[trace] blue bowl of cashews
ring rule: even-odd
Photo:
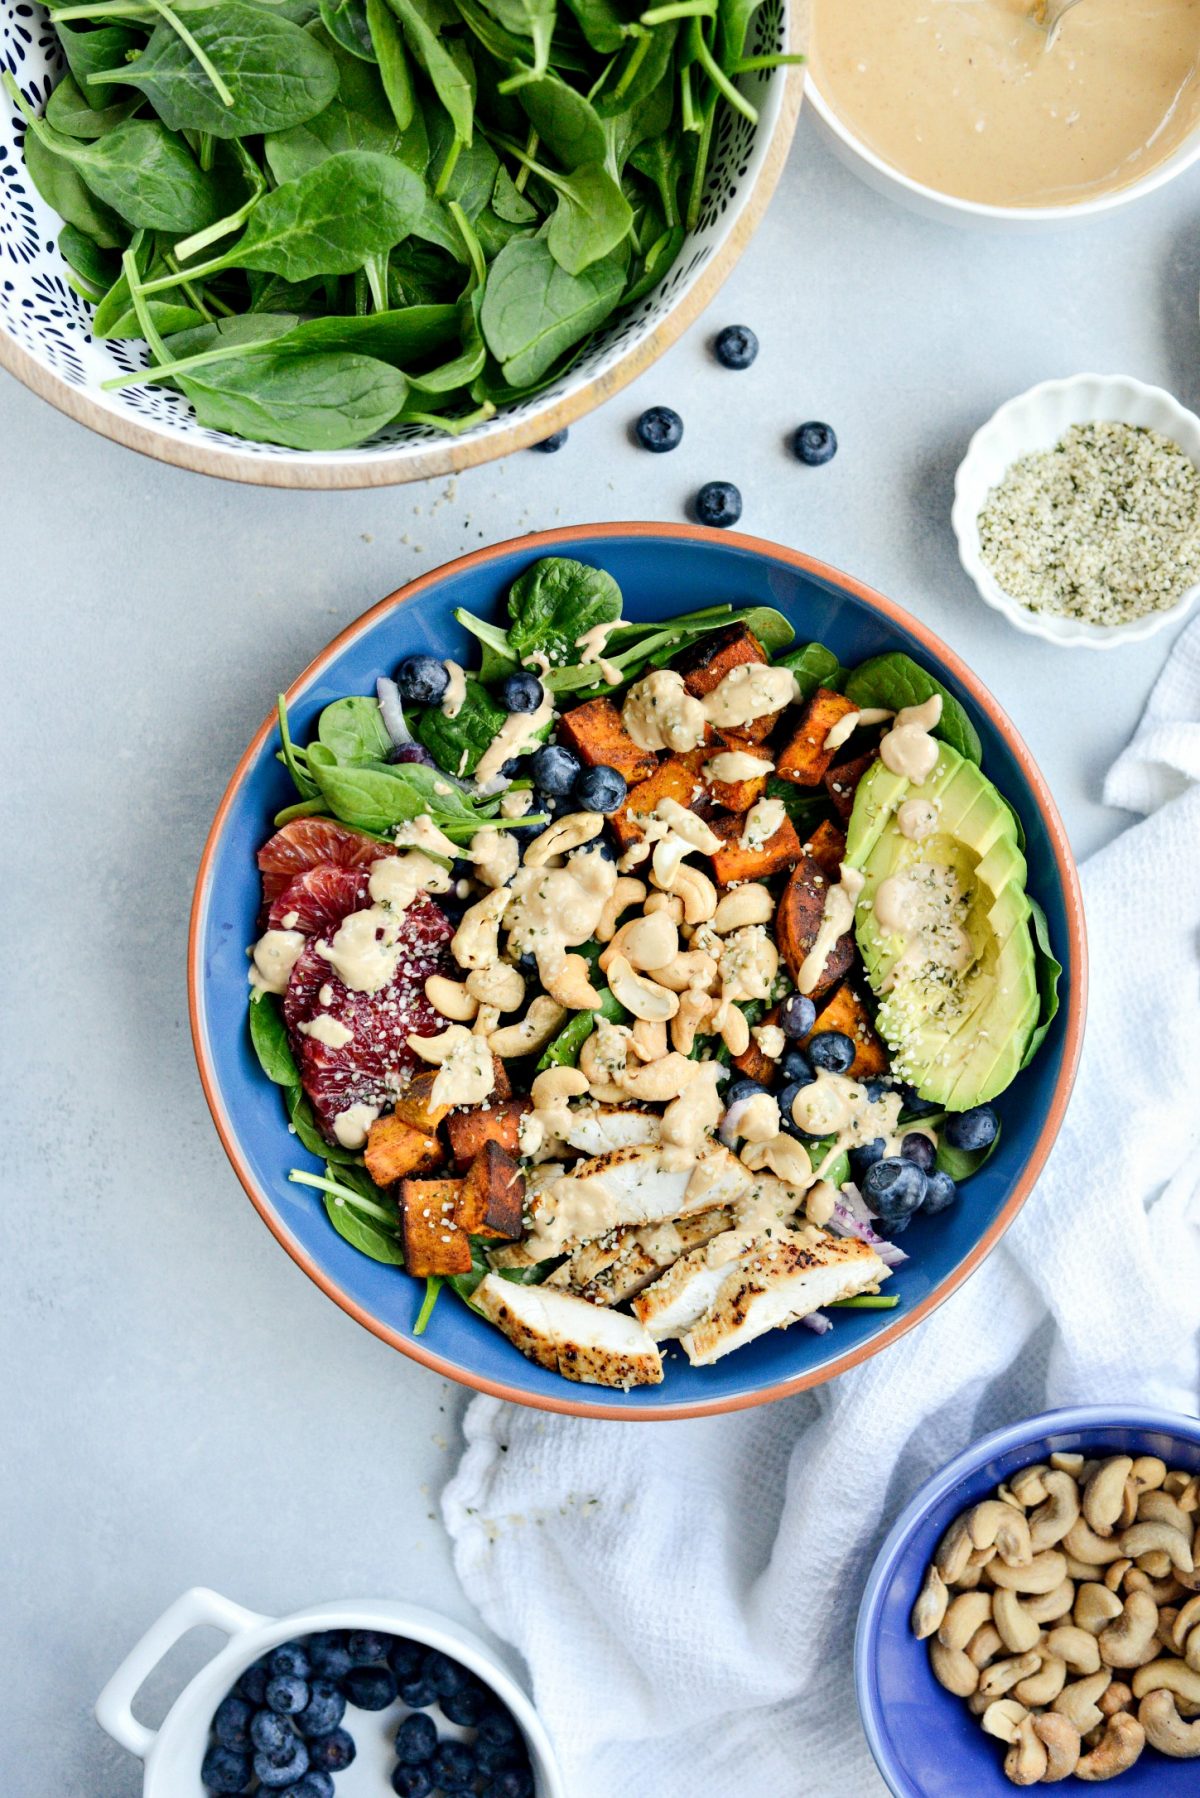
[[[855,1649],[856,1690],[864,1729],[878,1768],[895,1798],[1003,1798],[1015,1785],[1117,1779],[1122,1798],[1180,1798],[1200,1792],[1200,1419],[1145,1408],[1086,1407],[1048,1413],[985,1436],[927,1482],[895,1523],[872,1568],[860,1610]]]

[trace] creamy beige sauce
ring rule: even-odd
[[[590,940],[616,883],[617,868],[596,850],[582,849],[572,854],[562,868],[523,865],[505,892],[513,895],[505,916],[510,952],[518,955],[531,951],[550,972],[560,964],[566,951]]]
[[[349,1107],[335,1118],[333,1124],[334,1135],[340,1144],[348,1150],[357,1150],[365,1145],[371,1125],[379,1115],[379,1108],[360,1102]]]
[[[754,756],[742,751],[727,751],[717,754],[704,764],[703,774],[707,780],[730,784],[760,778],[773,771],[775,764],[768,758]]]
[[[953,869],[940,864],[919,862],[881,881],[874,894],[874,916],[879,929],[888,936],[899,938],[904,947],[886,982],[889,991],[899,977],[914,972],[945,987],[946,976],[960,973],[970,966],[975,954],[965,923],[970,898],[963,894]]]
[[[472,1032],[463,1023],[453,1023],[436,1036],[424,1038],[413,1035],[407,1039],[409,1047],[425,1061],[438,1067],[431,1094],[431,1105],[465,1106],[482,1104],[494,1090],[495,1076],[492,1050],[486,1037]]]
[[[389,983],[395,974],[404,947],[399,938],[400,915],[383,906],[375,905],[346,916],[329,943],[317,942],[316,953],[328,962],[345,986],[354,991],[375,993]]]
[[[531,788],[523,788],[506,792],[501,800],[499,809],[502,817],[510,820],[525,816],[533,807],[533,792]]]
[[[449,891],[452,884],[448,871],[421,851],[415,850],[405,854],[383,857],[371,865],[368,888],[371,901],[403,912],[422,891],[441,893]]]
[[[286,991],[291,971],[307,940],[302,933],[289,929],[273,929],[267,931],[251,949],[251,966],[247,977],[254,991],[281,994]]]
[[[353,1033],[343,1022],[327,1014],[319,1014],[309,1022],[301,1022],[298,1026],[299,1031],[333,1050],[347,1046],[353,1039]]]
[[[822,747],[828,751],[835,751],[847,742],[861,722],[862,714],[858,711],[851,711],[838,720],[827,733]]]
[[[639,748],[685,753],[701,745],[709,724],[718,729],[735,729],[777,712],[799,697],[799,687],[791,670],[758,663],[742,663],[731,669],[711,692],[701,699],[688,695],[683,678],[676,670],[658,669],[631,686],[622,710],[622,723]]]
[[[896,822],[900,834],[909,840],[921,841],[936,831],[939,819],[938,808],[927,799],[915,798],[904,801],[897,809]]]
[[[940,694],[935,694],[920,705],[903,708],[896,714],[891,728],[880,740],[879,748],[880,758],[889,771],[908,780],[917,787],[932,773],[938,759],[938,742],[931,734],[941,718],[943,702]]]
[[[787,815],[783,801],[775,798],[763,798],[756,802],[747,812],[739,842],[740,848],[753,851],[763,848],[783,825]]]
[[[1066,17],[1053,49],[1030,17],[1033,0],[815,0],[809,61],[815,85],[841,121],[881,158],[917,181],[944,193],[983,203],[1021,207],[1070,204],[1128,186],[1174,154],[1200,121],[1200,0],[1085,0]]]
[[[448,659],[443,663],[449,678],[449,683],[442,700],[440,708],[442,715],[451,720],[458,716],[466,697],[467,688],[465,671],[457,662]]]
[[[603,655],[608,637],[621,620],[613,620],[595,625],[576,640],[575,647],[581,651],[580,665],[596,665],[606,683],[613,686],[620,685],[624,677],[621,670]]]
[[[829,956],[839,940],[854,924],[856,903],[864,884],[864,877],[861,871],[842,864],[838,883],[829,887],[826,893],[822,918],[816,938],[797,975],[796,984],[800,993],[811,993],[821,979]]]
[[[534,712],[510,714],[479,760],[475,772],[475,782],[481,787],[499,773],[505,762],[537,743],[544,728],[552,722],[555,714],[552,694],[544,689],[542,700]]]

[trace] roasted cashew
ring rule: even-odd
[[[1200,1706],[1200,1671],[1189,1666],[1183,1659],[1161,1658],[1139,1668],[1134,1672],[1130,1683],[1135,1697],[1140,1699],[1150,1692],[1162,1689],[1170,1691],[1187,1707]]]
[[[1041,1783],[1056,1783],[1070,1776],[1076,1768],[1081,1752],[1081,1741],[1079,1733],[1067,1718],[1051,1711],[1033,1718],[1033,1731],[1046,1749],[1048,1762],[1047,1770],[1042,1776]]]
[[[1066,1717],[1083,1735],[1103,1721],[1103,1715],[1098,1707],[1098,1702],[1112,1682],[1111,1670],[1102,1668],[1098,1673],[1067,1684],[1053,1703],[1052,1710]]]
[[[719,1032],[732,1058],[745,1054],[750,1042],[750,1027],[744,1013],[734,1005],[726,1004],[721,1009]]]
[[[478,1013],[478,1002],[466,986],[441,975],[431,975],[425,981],[424,990],[426,998],[442,1016],[453,1021],[466,1022],[473,1020]]]
[[[978,1688],[981,1694],[991,1697],[1004,1695],[1020,1682],[1038,1671],[1041,1665],[1041,1657],[1035,1650],[1025,1654],[996,1661],[983,1671],[979,1679]]]
[[[611,895],[606,902],[594,933],[596,940],[602,943],[608,943],[615,934],[621,914],[633,905],[646,900],[648,890],[644,882],[634,877],[622,876],[617,879]]]
[[[1044,1653],[1039,1670],[1019,1682],[1013,1689],[1015,1697],[1028,1706],[1038,1708],[1048,1705],[1057,1697],[1066,1683],[1067,1669],[1063,1661],[1048,1653]]]
[[[975,1634],[992,1616],[992,1596],[983,1590],[959,1595],[949,1605],[944,1618],[937,1632],[939,1640],[945,1647],[956,1650],[964,1649]]]
[[[600,968],[606,971],[617,956],[624,956],[638,972],[649,972],[665,968],[675,961],[679,953],[679,935],[677,926],[667,913],[657,912],[630,919],[623,924],[599,957]]]
[[[507,1058],[539,1052],[547,1046],[567,1017],[567,1011],[552,998],[541,994],[533,999],[524,1017],[519,1022],[494,1030],[489,1039],[494,1054]]]
[[[643,1063],[663,1058],[669,1051],[667,1026],[664,1022],[636,1019],[632,1028],[632,1047]]]
[[[487,967],[476,969],[469,973],[465,984],[468,993],[481,1003],[492,1005],[501,1013],[517,1011],[524,1002],[526,987],[524,978],[517,969],[510,964],[498,961]]]
[[[931,1564],[926,1572],[925,1578],[911,1614],[911,1628],[917,1639],[924,1640],[938,1632],[948,1609],[949,1595],[946,1585],[936,1567]]]
[[[982,1670],[999,1654],[1005,1645],[998,1631],[992,1623],[987,1623],[972,1637],[966,1648],[966,1653],[976,1667]]]
[[[548,966],[539,961],[539,971],[543,984],[550,995],[559,1005],[573,1011],[595,1010],[603,1003],[600,994],[591,982],[589,964],[583,956],[576,953],[567,953],[557,962]]]
[[[1071,1578],[1065,1578],[1061,1584],[1048,1594],[1026,1595],[1023,1600],[1025,1610],[1030,1617],[1039,1623],[1055,1622],[1069,1614],[1073,1606],[1076,1587]]]
[[[1140,1667],[1157,1652],[1156,1637],[1158,1618],[1157,1606],[1148,1594],[1136,1590],[1129,1593],[1120,1616],[1107,1625],[1097,1639],[1102,1662],[1113,1668],[1126,1669]]]
[[[1049,1496],[1044,1481],[1044,1476],[1048,1470],[1046,1464],[1033,1464],[1018,1471],[1010,1477],[1009,1486],[1019,1503],[1028,1508],[1041,1504]]]
[[[1052,1468],[1066,1472],[1077,1478],[1085,1465],[1084,1458],[1079,1452],[1053,1452],[1050,1457],[1050,1464]]]
[[[1146,1737],[1141,1723],[1129,1713],[1120,1712],[1107,1719],[1102,1740],[1096,1748],[1080,1759],[1075,1769],[1075,1776],[1086,1781],[1096,1782],[1110,1779],[1129,1769],[1138,1759],[1145,1745]]]
[[[524,865],[534,867],[545,866],[553,856],[564,855],[599,836],[604,826],[604,817],[598,813],[581,811],[565,815],[555,820],[530,843],[524,852]]]
[[[1115,1679],[1098,1701],[1098,1708],[1106,1719],[1118,1712],[1132,1710],[1134,1700],[1131,1687]]]
[[[712,929],[722,936],[746,925],[762,925],[770,922],[774,915],[775,901],[768,888],[762,884],[751,882],[726,892],[719,900],[711,921]]]
[[[1185,1573],[1192,1573],[1194,1565],[1192,1552],[1187,1538],[1164,1523],[1137,1523],[1122,1533],[1120,1540],[1121,1553],[1137,1560],[1156,1552],[1167,1555],[1171,1567]]]
[[[1123,1586],[1127,1575],[1133,1567],[1132,1561],[1127,1558],[1120,1558],[1108,1565],[1104,1572],[1103,1582],[1113,1593],[1119,1593]]]
[[[1173,1645],[1180,1654],[1184,1654],[1191,1632],[1200,1626],[1200,1593],[1189,1598],[1178,1610],[1172,1622],[1171,1636]],[[1194,1664],[1190,1655],[1185,1655],[1190,1664]],[[1200,1651],[1200,1643],[1196,1646]]]
[[[1088,1481],[1083,1494],[1082,1511],[1088,1525],[1100,1538],[1109,1538],[1120,1517],[1126,1482],[1132,1470],[1133,1462],[1130,1456],[1117,1456],[1104,1461]]]
[[[991,1597],[991,1612],[997,1629],[1007,1649],[1013,1654],[1024,1654],[1033,1649],[1041,1639],[1041,1626],[1025,1609],[1018,1594],[999,1588]]]
[[[465,912],[451,941],[451,953],[460,967],[480,970],[499,960],[498,939],[499,924],[512,896],[511,889],[502,887],[492,890]]]
[[[1077,1589],[1074,1611],[1074,1622],[1096,1638],[1112,1620],[1121,1614],[1122,1606],[1120,1599],[1103,1583],[1090,1581],[1080,1585]]]
[[[1047,1594],[1054,1590],[1067,1576],[1066,1558],[1057,1550],[1047,1550],[1036,1556],[1026,1565],[1012,1565],[1002,1559],[994,1560],[989,1567],[989,1576],[997,1585],[1024,1593]]]
[[[1101,1663],[1100,1648],[1096,1637],[1077,1624],[1065,1624],[1056,1628],[1047,1634],[1046,1645],[1048,1652],[1060,1658],[1074,1675],[1083,1676],[1098,1673]]]
[[[635,1017],[652,1021],[667,1021],[674,1017],[679,1007],[678,997],[654,981],[637,974],[624,956],[616,956],[607,969],[608,985],[620,1004]]]
[[[647,916],[664,911],[680,928],[684,925],[683,902],[680,897],[656,889],[650,892],[646,898],[643,908]]]
[[[1184,1595],[1186,1590],[1174,1573],[1169,1573],[1165,1579],[1157,1580],[1144,1571],[1140,1565],[1129,1566],[1123,1584],[1126,1592],[1137,1590],[1148,1593],[1160,1608],[1168,1606]]]
[[[625,1095],[643,1101],[665,1102],[678,1098],[699,1074],[702,1064],[677,1053],[671,1053],[660,1060],[637,1068],[627,1067],[615,1077]]]
[[[1139,1706],[1138,1717],[1150,1745],[1172,1758],[1195,1758],[1200,1756],[1200,1719],[1188,1724],[1181,1719],[1173,1694],[1163,1689],[1159,1689],[1143,1698]]]
[[[983,1731],[1009,1745],[1015,1741],[1019,1727],[1029,1715],[1027,1708],[1016,1699],[998,1699],[992,1701],[983,1712],[981,1720]]]
[[[1161,1491],[1153,1490],[1142,1494],[1138,1502],[1137,1521],[1164,1523],[1184,1537],[1190,1546],[1194,1543],[1195,1527],[1191,1514],[1185,1512],[1171,1496]]]
[[[697,1032],[710,1018],[715,1006],[713,997],[699,989],[689,989],[679,995],[679,1010],[670,1023],[671,1042],[674,1049],[684,1054],[689,1054],[693,1046]]]
[[[1061,1545],[1064,1552],[1074,1560],[1093,1567],[1105,1566],[1121,1557],[1124,1552],[1117,1542],[1097,1536],[1081,1515],[1066,1533]]]
[[[702,951],[692,950],[678,953],[668,965],[656,971],[655,980],[662,988],[675,993],[681,993],[690,989],[709,991],[714,986],[717,976],[717,964],[714,958]]]
[[[947,1585],[954,1586],[966,1570],[973,1546],[967,1523],[967,1514],[963,1514],[954,1520],[945,1533],[934,1554],[934,1564]]]
[[[1033,1718],[1027,1716],[1018,1729],[1016,1737],[1005,1758],[1004,1771],[1011,1783],[1021,1786],[1032,1785],[1040,1782],[1048,1770],[1048,1756],[1046,1747],[1034,1730]]]
[[[996,1499],[979,1503],[969,1514],[968,1525],[973,1545],[977,1550],[994,1548],[1006,1564],[1015,1567],[1027,1567],[1032,1559],[1030,1528],[1023,1515]]]
[[[968,1698],[976,1692],[980,1683],[980,1673],[962,1650],[948,1650],[934,1638],[930,1647],[930,1661],[935,1677],[943,1687],[958,1697]]]
[[[1164,1461],[1155,1456],[1139,1456],[1134,1459],[1131,1479],[1141,1492],[1160,1488],[1166,1479],[1168,1470]]]
[[[1037,1552],[1060,1544],[1080,1515],[1080,1498],[1077,1484],[1068,1474],[1054,1470],[1047,1470],[1039,1482],[1046,1494],[1045,1500],[1028,1521],[1033,1552]]]
[[[706,922],[714,918],[718,901],[715,884],[705,873],[687,862],[682,862],[664,888],[682,901],[684,921],[692,926]]]

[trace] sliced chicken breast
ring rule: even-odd
[[[829,1303],[874,1288],[889,1277],[889,1270],[871,1247],[853,1238],[824,1237],[815,1243],[803,1236],[787,1233],[729,1269],[709,1309],[681,1334],[681,1343],[693,1365],[708,1365],[773,1329],[783,1328]]]
[[[543,1367],[574,1381],[624,1389],[663,1381],[662,1358],[656,1344],[636,1320],[622,1313],[593,1305],[574,1295],[542,1286],[522,1285],[489,1273],[475,1291],[474,1302],[523,1354]]]
[[[733,1213],[727,1208],[718,1208],[687,1217],[641,1228],[620,1230],[596,1243],[584,1245],[557,1269],[545,1283],[575,1292],[597,1305],[618,1305],[635,1296],[687,1252],[731,1227]]]
[[[737,1158],[716,1143],[702,1158],[677,1165],[680,1152],[653,1146],[624,1149],[582,1161],[563,1176],[540,1189],[530,1201],[532,1232],[524,1246],[535,1260],[566,1253],[613,1230],[672,1220],[734,1201],[750,1189],[753,1177]]]
[[[599,1104],[582,1106],[571,1111],[570,1126],[559,1140],[589,1156],[596,1156],[620,1149],[659,1143],[661,1135],[661,1117],[647,1108]]]

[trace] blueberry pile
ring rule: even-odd
[[[535,802],[538,810],[582,810],[611,815],[624,803],[627,793],[627,782],[617,769],[604,764],[586,768],[572,750],[561,744],[545,744],[532,755],[530,766],[535,787]]]
[[[282,1645],[249,1667],[214,1713],[211,1742],[201,1767],[201,1780],[213,1798],[252,1793],[275,1798],[335,1798],[334,1776],[354,1761],[357,1746],[343,1723],[347,1707],[379,1712],[398,1702],[408,1711],[397,1727],[391,1788],[401,1798],[533,1798],[534,1779],[525,1743],[510,1713],[482,1681],[448,1656],[416,1642],[371,1631],[330,1630]],[[436,1708],[457,1733],[441,1733],[429,1711]]]

